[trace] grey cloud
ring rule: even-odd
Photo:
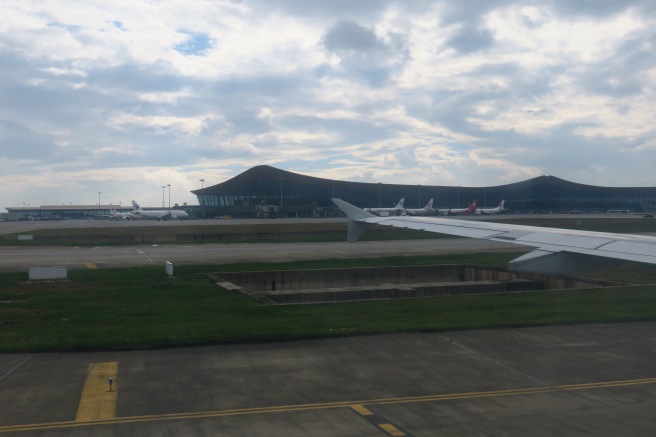
[[[350,80],[360,80],[365,82],[370,86],[375,88],[383,86],[390,80],[391,70],[384,67],[366,66],[348,59],[342,63],[343,71],[335,70],[330,73],[334,76]]]
[[[553,0],[553,6],[557,13],[569,16],[589,16],[602,17],[607,16],[621,12],[631,7],[644,7],[653,2],[649,0],[595,0]]]
[[[570,175],[589,171],[590,166],[602,164],[607,165],[615,161],[617,166],[624,166],[627,162],[618,162],[617,152],[619,144],[618,140],[595,138],[584,138],[573,134],[574,130],[580,127],[580,123],[566,123],[552,129],[547,135],[535,136],[517,134],[512,136],[514,143],[519,145],[530,151],[519,157],[522,164],[543,169],[545,174],[560,175]],[[577,159],[564,159],[564,157],[572,156],[576,154]]]
[[[39,156],[47,156],[53,148],[52,139],[50,136],[35,132],[23,125],[8,121],[0,121],[0,142],[3,146],[0,150],[0,157],[19,160],[39,160]]]
[[[483,1],[477,0],[459,0],[455,1],[449,0],[443,0],[440,2],[444,9],[441,18],[442,24],[449,25],[456,23],[465,23],[469,26],[474,26],[479,24],[482,17],[493,10],[504,7],[509,4],[514,4],[516,0],[487,0]]]
[[[510,101],[513,96],[531,100],[537,99],[553,91],[553,78],[561,74],[565,73],[569,66],[561,66],[557,65],[543,68],[538,71],[529,71],[524,68],[518,63],[505,62],[507,63],[497,64],[488,63],[466,75],[473,80],[478,78],[493,77],[502,77],[506,83],[510,84],[510,88],[495,88],[484,90],[474,90],[477,94],[478,99],[485,100],[489,97],[484,94],[490,92],[494,98]]]
[[[291,116],[281,120],[281,125],[287,128],[320,132],[330,132],[337,135],[336,145],[353,145],[361,143],[366,143],[384,139],[395,135],[395,130],[393,126],[388,125],[384,126],[376,125],[364,121],[348,119],[344,118],[340,119],[327,119],[311,116]]]
[[[269,98],[277,98],[285,96],[291,93],[298,92],[300,88],[304,86],[307,80],[305,75],[300,73],[286,75],[268,75],[266,74],[241,78],[236,77],[228,79],[216,81],[209,84],[211,94],[217,93],[226,96],[237,96],[250,95]]]
[[[483,51],[492,47],[494,40],[494,35],[489,29],[478,29],[464,28],[448,41],[447,45],[451,46],[461,53],[469,53]]]
[[[108,116],[113,113],[129,112],[138,106],[144,115],[162,114],[162,105],[140,104],[135,93],[140,91],[136,84],[147,84],[150,78],[149,90],[154,91],[162,88],[175,89],[168,77],[158,83],[157,75],[143,71],[138,74],[132,69],[114,69],[122,74],[114,74],[110,71],[92,71],[84,78],[68,75],[58,76],[48,73],[46,68],[53,67],[66,69],[68,65],[47,63],[40,60],[21,61],[3,52],[3,60],[13,67],[0,70],[0,93],[3,103],[3,119],[0,123],[0,138],[7,146],[0,153],[13,159],[32,160],[42,165],[54,166],[61,169],[105,168],[116,166],[134,166],[163,163],[183,163],[192,158],[178,146],[176,138],[138,126],[125,125],[119,130],[107,126]],[[117,149],[125,149],[130,145],[137,149],[133,155],[111,151]],[[24,84],[29,80],[38,82],[39,86]],[[146,152],[151,153],[153,157],[143,158]],[[85,82],[86,86],[74,86]],[[108,150],[102,153],[93,153],[101,150]]]
[[[235,134],[248,134],[255,135],[265,133],[271,131],[272,126],[268,120],[258,117],[257,110],[244,108],[228,112],[225,113],[224,119],[227,124],[227,132]]]
[[[599,65],[598,68],[591,69],[586,73],[581,75],[578,81],[581,87],[592,93],[608,95],[619,97],[639,94],[642,90],[643,82],[630,73],[627,74],[624,69],[618,69],[604,65]]]
[[[371,53],[376,54],[387,50],[386,45],[378,39],[373,30],[364,27],[352,21],[342,20],[334,24],[328,31],[324,37],[324,45],[328,51],[334,52],[341,56],[349,56],[361,54],[365,57],[369,57]]]
[[[656,42],[655,34],[651,29],[639,35],[634,35],[618,46],[614,53],[608,53],[603,60],[590,64],[585,65],[575,77],[582,88],[590,92],[618,97],[634,95],[640,93],[649,81],[647,77],[656,66],[656,62],[651,48]],[[644,41],[651,41],[647,46]]]
[[[348,17],[352,18],[357,17],[378,17],[389,5],[398,3],[398,0],[361,0],[357,1],[347,0],[315,1],[299,0],[261,0],[257,3],[261,5],[260,9],[269,10],[273,9],[283,11],[292,15],[315,17],[326,19],[331,19]]]
[[[378,87],[387,82],[393,72],[398,70],[408,57],[405,36],[398,34],[392,34],[386,35],[386,41],[378,37],[372,29],[367,28],[349,20],[340,20],[330,27],[324,36],[323,43],[326,50],[339,56],[341,60],[340,70],[334,70],[329,67],[322,68],[322,73],[327,74],[350,76],[367,81],[370,86]]]
[[[167,64],[160,62],[154,63],[146,67],[141,67],[134,65],[123,65],[115,67],[94,69],[87,72],[87,81],[97,86],[125,91],[151,92],[168,91],[177,91],[195,80],[174,75]]]

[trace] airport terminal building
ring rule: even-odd
[[[600,213],[614,210],[640,213],[653,212],[656,208],[656,187],[603,187],[574,183],[552,176],[542,176],[520,182],[500,186],[480,187],[416,185],[352,182],[318,178],[282,170],[269,166],[261,165],[252,168],[222,183],[193,191],[203,208],[205,217],[227,216],[236,217],[329,217],[341,215],[331,202],[331,198],[338,197],[360,207],[392,207],[403,197],[407,208],[422,208],[432,197],[435,208],[464,208],[477,198],[479,207],[495,207],[504,199],[509,212],[561,212]]]
[[[343,215],[331,202],[331,198],[338,197],[360,207],[393,207],[404,197],[406,208],[422,208],[432,197],[434,209],[466,208],[473,200],[478,199],[478,207],[496,207],[503,199],[509,213],[555,212],[568,213],[604,213],[610,211],[619,211],[635,213],[653,213],[656,209],[656,187],[604,187],[574,183],[552,176],[542,176],[520,182],[504,185],[484,187],[444,186],[353,182],[312,177],[260,164],[224,182],[192,191],[198,200],[198,205],[184,205],[180,208],[188,212],[191,218],[235,217],[240,218],[309,217],[334,217]],[[110,212],[109,205],[63,205],[59,206],[40,206],[6,207],[5,218],[14,219],[25,217],[40,219],[106,218]],[[131,208],[119,206],[118,211],[129,212]]]

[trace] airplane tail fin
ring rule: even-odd
[[[398,209],[402,209],[404,206],[404,198],[401,198],[399,202],[398,203],[395,208]]]
[[[467,209],[467,211],[471,212],[476,210],[477,203],[477,199],[475,199],[470,205]]]
[[[111,215],[115,215],[116,214],[116,210],[114,206],[110,203],[110,209]]]
[[[431,198],[427,204],[425,208],[425,209],[429,210],[432,209],[433,205],[433,199]]]
[[[134,210],[138,210],[137,211],[141,209],[141,208],[138,203],[134,200],[132,200],[132,205]]]
[[[499,210],[503,210],[505,209],[504,204],[505,204],[505,200],[502,200],[499,205],[499,207],[498,205]]]

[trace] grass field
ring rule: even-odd
[[[195,223],[179,223],[174,226],[122,226],[126,223],[117,223],[115,227],[93,227],[98,224],[92,220],[80,221],[82,227],[34,230],[28,233],[34,237],[34,241],[18,241],[18,234],[0,235],[0,246],[80,246],[149,244],[156,242],[160,244],[181,243],[187,244],[193,243],[274,242],[319,242],[344,241],[346,234],[346,222],[303,222],[298,224],[290,223],[214,224],[211,220],[201,224]],[[635,217],[617,218],[587,218],[574,215],[570,218],[506,216],[497,217],[495,221],[514,224],[574,229],[605,232],[630,233],[656,232],[656,221],[652,218]],[[374,226],[362,235],[361,241],[455,238],[441,234],[380,226]]]
[[[399,332],[436,331],[481,328],[531,326],[548,324],[656,320],[656,285],[656,273],[653,268],[632,264],[596,275],[600,279],[632,281],[643,285],[606,289],[432,298],[289,306],[266,306],[236,292],[224,290],[211,282],[204,273],[215,271],[299,269],[303,268],[466,263],[501,266],[517,255],[514,253],[419,257],[401,257],[355,260],[334,260],[268,264],[237,264],[222,266],[177,266],[175,279],[167,279],[161,267],[96,270],[76,270],[69,272],[70,282],[26,283],[26,274],[0,274],[0,351],[128,350],[234,342],[279,341],[320,337]]]
[[[34,240],[18,240],[18,234],[0,235],[0,246],[80,246],[149,244],[155,242],[160,244],[191,243],[308,242],[321,242],[344,241],[346,237],[346,223],[323,222],[294,224],[286,223],[278,224],[232,225],[192,224],[176,224],[176,226],[152,226],[126,227],[118,225],[114,227],[93,227],[93,221],[88,227],[33,230],[28,233],[33,236]],[[375,226],[361,237],[361,241],[399,240],[455,238],[447,235],[412,230]]]

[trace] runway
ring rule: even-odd
[[[70,247],[66,246],[21,247],[13,246],[0,247],[0,272],[26,272],[31,266],[65,266],[71,269],[125,267],[151,265],[163,265],[167,261],[177,264],[199,264],[216,265],[239,262],[279,262],[310,259],[372,257],[403,255],[428,255],[444,253],[461,253],[505,251],[523,251],[522,246],[469,239],[450,238],[441,240],[376,241],[349,243],[345,242],[323,243],[263,243],[199,244],[158,244],[127,246]],[[281,219],[271,220],[238,219],[234,220],[197,220],[169,221],[137,220],[120,222],[103,220],[88,220],[9,222],[0,223],[0,234],[27,233],[40,229],[80,229],[97,228],[101,233],[103,229],[117,227],[135,229],[142,227],[183,227],[200,225],[215,226],[249,225],[255,229],[262,224],[337,222],[345,222],[345,219]]]
[[[278,262],[311,259],[375,257],[405,255],[426,255],[458,253],[513,251],[522,251],[523,246],[479,240],[450,238],[452,239],[426,240],[376,241],[349,243],[343,242],[321,243],[285,243],[165,245],[77,247],[0,247],[0,272],[14,272],[27,271],[30,266],[66,266],[72,269],[125,267],[151,265],[163,265],[167,261],[177,264],[199,264],[216,265],[239,262]]]
[[[618,435],[651,436],[656,426],[656,322],[582,325],[415,334],[400,334],[263,344],[228,345],[142,352],[117,352],[62,354],[0,354],[0,435],[59,436],[124,436],[165,435],[224,436],[360,436],[497,435],[522,436],[585,435]],[[84,414],[82,404],[91,372],[101,364],[112,372],[114,401],[97,400],[98,418]],[[100,379],[101,392],[110,392],[105,378]]]

